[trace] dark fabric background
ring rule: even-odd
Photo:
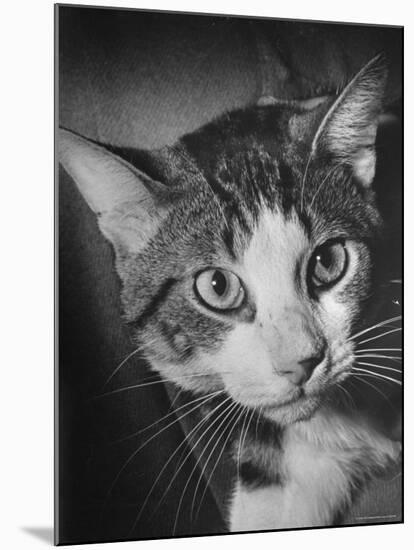
[[[386,50],[391,68],[387,96],[388,108],[400,118],[402,29],[330,25],[152,13],[62,6],[58,8],[59,98],[59,124],[91,138],[111,145],[150,148],[173,142],[183,133],[193,130],[224,111],[253,103],[265,92],[280,97],[308,97],[336,89],[378,51]],[[70,178],[61,168],[59,174],[59,429],[57,541],[67,543],[171,536],[180,497],[195,462],[191,455],[153,518],[150,512],[159,502],[177,465],[180,452],[158,485],[145,513],[131,533],[131,528],[145,498],[163,465],[183,440],[189,423],[176,423],[139,452],[125,469],[108,497],[110,486],[128,457],[163,424],[122,442],[114,442],[150,425],[169,412],[174,389],[160,384],[121,392],[96,399],[109,375],[134,348],[121,320],[119,282],[112,266],[112,249],[99,233],[95,220]],[[209,486],[198,519],[190,522],[191,498],[184,498],[175,534],[182,535],[223,532],[226,501],[232,479],[226,461]],[[401,519],[401,477],[394,471],[361,496],[345,523],[364,523],[372,517],[390,516],[389,521]],[[384,137],[382,164],[383,203],[386,213],[399,212],[400,150],[398,123],[392,137]],[[132,385],[153,375],[137,356],[125,364],[104,391]],[[192,496],[200,473],[198,469],[185,493]],[[397,273],[400,261],[399,246],[392,247]],[[400,228],[397,223],[393,236],[398,244]],[[392,192],[386,185],[392,180]]]

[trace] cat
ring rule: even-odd
[[[62,128],[58,140],[60,161],[97,217],[100,230],[113,246],[116,270],[121,280],[124,316],[148,362],[161,377],[197,397],[205,395],[206,416],[216,414],[236,429],[231,439],[239,473],[228,507],[228,530],[233,532],[332,525],[351,503],[356,489],[400,458],[400,444],[372,422],[369,416],[348,406],[340,397],[340,385],[358,372],[356,338],[368,324],[379,279],[376,267],[384,228],[372,186],[376,165],[375,141],[386,81],[385,59],[378,55],[360,70],[338,95],[302,101],[267,102],[227,113],[192,133],[184,136],[173,146],[154,151],[128,150],[98,144]]]

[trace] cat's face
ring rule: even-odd
[[[305,205],[306,216],[294,207],[285,211],[275,198],[259,201],[254,217],[251,212],[226,214],[226,208],[217,204],[210,193],[191,194],[181,199],[142,255],[127,261],[128,268],[124,270],[124,302],[127,313],[150,361],[165,377],[186,388],[208,392],[223,388],[240,404],[263,409],[264,413],[281,422],[296,420],[310,414],[320,403],[326,393],[349,373],[353,359],[353,341],[348,339],[360,319],[362,306],[370,290],[371,272],[371,252],[368,243],[374,233],[377,219],[365,202],[366,198],[355,191],[355,182],[346,182],[342,173],[337,182],[331,180],[327,191],[320,191],[320,197],[312,206],[312,211]],[[343,216],[329,216],[328,199],[336,197]],[[143,293],[150,297],[160,297],[150,304],[149,312],[141,322]],[[264,177],[263,185],[269,186],[276,175],[270,169]],[[254,167],[252,154],[246,167]],[[239,178],[234,184],[240,190],[242,184]],[[300,197],[298,180],[294,194]],[[263,152],[255,161],[263,162]],[[247,171],[245,185],[249,185]],[[358,216],[366,222],[358,223]]]
[[[347,376],[353,363],[353,333],[362,320],[364,309],[371,292],[375,242],[380,222],[370,185],[374,174],[375,122],[384,80],[375,64],[357,76],[335,103],[327,100],[310,111],[294,106],[254,108],[233,114],[185,137],[177,147],[160,152],[156,171],[163,183],[158,183],[101,149],[65,132],[64,165],[75,178],[90,206],[98,213],[101,230],[114,244],[118,272],[123,284],[122,296],[126,317],[148,360],[164,377],[189,390],[206,393],[223,389],[242,405],[259,410],[280,424],[308,418],[335,386]]]

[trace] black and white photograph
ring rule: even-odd
[[[403,523],[402,353],[403,277],[403,27],[392,25],[158,11],[60,4],[55,6],[55,189],[57,238],[56,277],[56,375],[55,543],[59,545],[273,531],[275,546],[279,542],[275,531]]]

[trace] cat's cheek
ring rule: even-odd
[[[339,301],[336,293],[328,293],[320,299],[320,314],[325,336],[328,342],[332,343],[347,339],[349,334],[351,324],[350,321],[353,313],[351,305],[344,302]]]
[[[152,368],[158,372],[164,379],[175,384],[179,387],[190,392],[201,393],[205,393],[225,390],[221,376],[215,372],[202,356],[199,356],[192,361],[187,363],[184,367],[179,363],[160,361],[154,359],[150,360]]]
[[[246,325],[237,326],[228,336],[219,350],[211,355],[210,359],[215,369],[220,375],[227,391],[238,402],[251,406],[259,406],[265,404],[273,404],[287,399],[291,389],[289,384],[282,378],[276,375],[273,368],[270,353],[253,325]]]
[[[324,374],[325,377],[322,383],[322,387],[330,386],[332,382],[336,383],[348,376],[352,366],[353,358],[354,343],[350,338],[351,323],[353,318],[354,312],[352,304],[339,301],[333,293],[324,297],[321,301],[320,319],[322,324],[325,337],[329,347],[329,358],[328,369]]]

